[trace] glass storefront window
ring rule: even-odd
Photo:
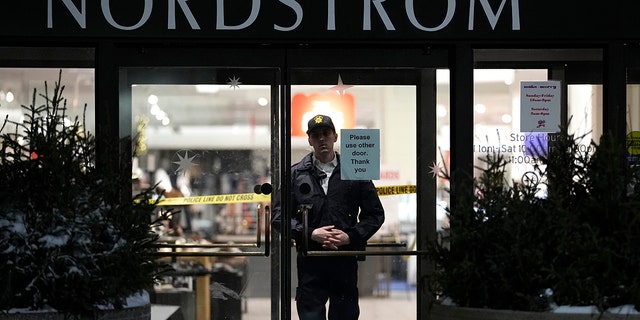
[[[627,133],[635,131],[640,131],[640,84],[628,84],[627,87]]]
[[[450,144],[450,89],[449,85],[450,81],[450,71],[445,69],[439,69],[436,74],[437,85],[436,112],[437,120],[436,124],[437,128],[437,146],[435,163],[431,164],[431,175],[440,175],[441,169],[447,172],[450,168],[450,157],[451,153]],[[448,219],[446,211],[450,198],[448,191],[449,183],[446,179],[440,178],[436,180],[437,193],[436,206],[436,221],[438,230],[448,226]]]
[[[18,123],[23,123],[25,110],[21,106],[30,106],[34,100],[34,89],[36,95],[35,100],[36,106],[45,104],[45,98],[40,95],[45,95],[45,82],[50,98],[53,94],[54,85],[61,76],[61,84],[64,88],[62,96],[66,101],[66,110],[67,118],[72,122],[77,116],[79,121],[84,121],[88,132],[95,134],[95,78],[94,69],[88,68],[0,68],[0,119]],[[16,129],[9,125],[4,128],[4,132]]]
[[[602,134],[602,85],[583,84],[577,85],[568,85],[568,104],[569,132],[573,133],[577,136],[584,136],[584,144],[588,144],[591,140],[598,142]]]
[[[627,156],[632,163],[638,163],[640,159],[640,86],[634,78],[632,83],[630,80],[627,86],[627,94],[626,101],[627,99],[626,118],[626,130]],[[635,70],[631,70],[627,73],[634,75],[638,72]]]
[[[484,168],[483,160],[487,154],[500,153],[510,162],[510,179],[519,180],[524,173],[531,170],[534,160],[533,155],[527,152],[526,141],[530,141],[529,133],[520,131],[520,82],[525,81],[547,81],[547,70],[481,69],[476,69],[474,75],[474,167]],[[475,175],[479,174],[477,168]]]
[[[547,69],[477,69],[474,73],[475,84],[474,91],[474,166],[484,166],[483,160],[487,153],[501,152],[509,162],[508,168],[511,180],[519,181],[524,173],[531,170],[535,159],[533,155],[527,151],[531,133],[520,131],[520,81],[547,81]],[[591,140],[597,141],[602,133],[602,86],[590,84],[567,85],[566,99],[568,107],[569,131],[578,136],[584,136],[583,143],[587,146]],[[437,166],[449,168],[450,146],[450,128],[449,71],[442,69],[437,72],[438,87],[437,92],[437,135],[438,153]],[[448,205],[447,180],[438,179],[438,226],[441,227],[446,221],[446,215],[443,209]],[[630,86],[632,93],[634,88]],[[476,175],[480,173],[476,169]]]
[[[520,182],[525,173],[532,170],[536,160],[533,143],[544,143],[549,137],[547,133],[528,132],[521,130],[521,81],[547,81],[547,69],[477,69],[474,73],[474,143],[475,167],[484,168],[482,160],[488,154],[501,153],[509,163],[507,167],[510,180]],[[567,92],[561,92],[562,99],[567,99],[567,118],[569,132],[582,139],[582,144],[588,146],[592,139],[597,142],[602,132],[601,118],[602,108],[602,86],[588,84],[574,85],[567,85]],[[559,124],[566,120],[558,119]],[[478,168],[475,174],[479,175]]]

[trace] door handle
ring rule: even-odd
[[[321,250],[308,250],[308,233],[309,229],[308,222],[309,206],[302,206],[301,211],[303,223],[303,231],[304,235],[302,243],[301,254],[304,256],[371,256],[392,255],[396,256],[419,255],[427,254],[427,251],[405,250],[395,250],[391,251],[387,250],[339,250],[335,251]],[[373,242],[371,243],[367,243],[367,247],[389,248],[400,247],[406,247],[406,242]]]
[[[163,251],[158,251],[154,254],[158,256],[177,257],[184,256],[188,257],[193,256],[207,257],[224,256],[263,256],[268,257],[270,253],[270,240],[271,228],[270,224],[271,216],[271,205],[264,205],[264,216],[262,213],[262,205],[260,202],[256,207],[257,224],[256,233],[256,243],[223,243],[191,244],[159,243],[154,246],[158,249],[171,249],[171,252]],[[263,247],[265,251],[176,251],[179,249],[229,249],[252,248],[260,248]],[[256,186],[253,190],[257,193],[269,194],[272,189],[270,184],[266,183],[265,184]],[[262,225],[264,225],[265,231],[265,242],[262,247]]]

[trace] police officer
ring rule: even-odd
[[[357,279],[357,256],[304,256],[302,246],[308,245],[307,251],[364,250],[368,239],[380,228],[384,221],[384,211],[374,185],[370,180],[342,180],[340,173],[340,155],[333,149],[338,137],[332,118],[325,115],[316,115],[308,123],[308,141],[313,151],[291,167],[292,204],[288,207],[296,211],[292,213],[291,231],[299,252],[297,259],[298,283],[295,297],[299,317],[303,320],[327,319],[327,311],[325,305],[329,301],[328,320],[345,320],[358,319],[359,313]],[[273,224],[275,230],[280,230],[282,224],[279,197],[275,197],[273,208]],[[306,209],[308,213],[308,233],[304,234],[302,211]]]

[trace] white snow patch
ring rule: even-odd
[[[573,314],[597,314],[599,313],[598,309],[594,306],[559,306],[551,311],[552,313]]]
[[[33,313],[47,313],[54,312],[58,311],[50,306],[46,305],[43,308],[35,310],[28,308],[14,308],[7,310],[7,313],[12,314]]]
[[[127,298],[126,303],[126,307],[132,308],[134,307],[138,307],[148,305],[150,304],[150,299],[149,295],[147,291],[142,291],[140,292],[135,294]]]
[[[633,305],[623,305],[617,307],[609,308],[606,312],[608,313],[626,315],[636,315],[640,314],[638,310],[637,311]]]
[[[9,231],[10,232],[20,235],[26,235],[27,233],[26,225],[25,225],[23,216],[24,215],[15,213],[15,218],[11,220],[5,219],[0,219],[0,228],[4,228],[6,227]],[[9,213],[10,216],[13,213]]]
[[[556,313],[569,314],[600,314],[596,306],[560,306],[550,312]],[[623,306],[613,307],[608,309],[604,312],[606,313],[624,315],[636,315],[640,314],[633,305],[621,305]]]
[[[82,275],[84,273],[76,266],[71,266],[68,270],[68,274],[78,274]]]
[[[69,235],[63,235],[58,236],[50,235],[46,235],[40,238],[39,241],[40,242],[44,243],[45,248],[53,248],[62,246],[68,243],[69,239]]]
[[[12,245],[9,245],[6,250],[1,253],[3,254],[7,254],[11,253],[16,250],[16,247]]]
[[[147,291],[141,291],[126,298],[124,308],[133,308],[148,305],[150,305],[150,299],[149,295]],[[96,307],[101,310],[106,310],[113,309],[113,305],[101,305]]]

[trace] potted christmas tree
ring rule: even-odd
[[[122,315],[107,316],[108,309],[127,313],[126,318],[145,319],[150,318],[150,308],[145,290],[152,287],[158,267],[153,257],[156,236],[152,231],[152,217],[156,204],[149,189],[132,198],[130,176],[122,173],[118,166],[96,165],[96,137],[85,130],[84,119],[69,120],[63,95],[64,87],[60,83],[60,75],[50,96],[45,84],[45,94],[38,94],[34,89],[32,105],[24,106],[24,122],[14,123],[5,118],[2,124],[0,142],[0,273],[0,318],[35,319],[47,309],[60,314],[60,319],[69,315],[84,319],[113,319],[126,317]],[[132,297],[142,297],[142,303],[132,308]],[[111,155],[119,154],[117,148],[110,148]],[[42,98],[45,103],[37,105]]]
[[[518,183],[507,179],[507,159],[501,154],[487,154],[481,175],[476,178],[442,174],[449,179],[452,202],[448,212],[450,225],[429,249],[431,259],[436,265],[435,271],[426,278],[437,299],[432,309],[432,319],[500,319],[504,318],[549,319],[590,319],[593,315],[607,319],[640,319],[640,207],[639,168],[626,160],[625,147],[605,135],[598,143],[582,144],[582,140],[563,129],[550,137],[548,150],[537,150],[538,161],[533,170],[534,178]]]

